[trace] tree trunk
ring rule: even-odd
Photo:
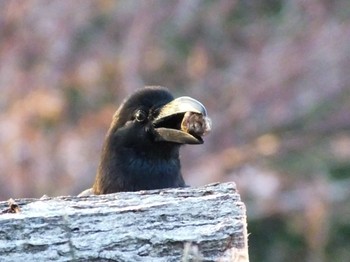
[[[233,183],[213,184],[197,188],[184,188],[120,193],[105,195],[80,197],[70,196],[36,199],[17,199],[16,203],[19,207],[19,212],[13,214],[17,209],[8,209],[8,202],[0,202],[0,247],[0,261],[156,261],[248,261],[248,255],[245,206],[241,201],[234,182]]]

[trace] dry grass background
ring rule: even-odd
[[[187,95],[197,98],[205,104],[213,121],[213,131],[203,146],[187,146],[182,150],[183,172],[189,185],[201,185],[216,181],[235,181],[248,207],[251,261],[345,261],[349,256],[350,220],[350,133],[350,2],[346,0],[333,1],[329,0],[201,1],[155,1],[123,1],[101,0],[87,1],[1,0],[0,6],[0,199],[24,197],[39,197],[44,194],[53,195],[76,194],[92,184],[103,139],[115,110],[124,97],[143,85],[163,85],[169,87],[176,96]]]

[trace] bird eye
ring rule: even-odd
[[[135,119],[139,122],[142,122],[146,120],[147,116],[145,112],[141,110],[138,110],[135,115]]]

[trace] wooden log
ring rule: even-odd
[[[20,209],[19,213],[8,213],[8,202],[0,202],[0,225],[0,261],[145,261],[248,261],[248,255],[245,206],[241,201],[234,183],[223,183],[194,188],[169,189],[120,193],[105,195],[80,197],[70,196],[36,199],[19,199],[15,200]]]

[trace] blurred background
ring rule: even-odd
[[[77,194],[93,183],[102,144],[113,114],[122,100],[133,91],[146,85],[166,85],[175,96],[189,95],[201,101],[206,105],[213,122],[213,130],[202,146],[185,146],[181,152],[184,177],[188,184],[196,186],[218,181],[235,181],[247,208],[250,254],[251,261],[348,261],[350,254],[350,0],[285,0],[243,1],[225,0],[215,1],[183,0],[170,1],[58,0],[0,0],[0,199]]]

